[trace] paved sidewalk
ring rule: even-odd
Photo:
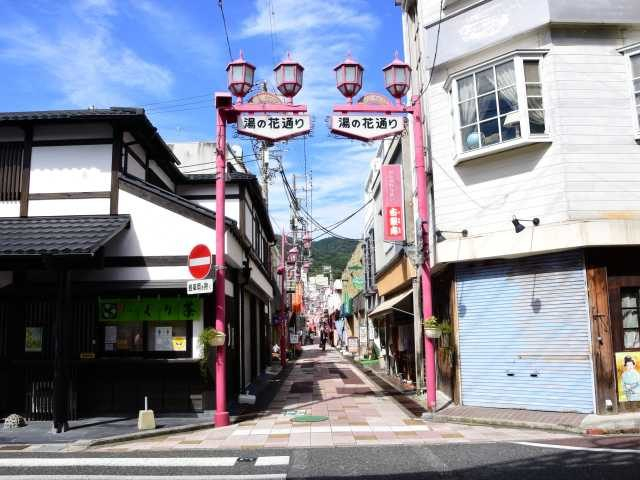
[[[254,418],[227,427],[153,438],[94,448],[101,451],[118,451],[215,448],[272,448],[404,444],[538,440],[563,438],[569,435],[530,430],[438,423],[421,420],[396,401],[396,396],[390,395],[334,350],[323,352],[315,345],[304,347],[303,355],[294,365],[268,409]],[[315,423],[297,423],[290,420],[300,414],[327,416],[327,420]]]

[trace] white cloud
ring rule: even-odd
[[[46,80],[55,80],[49,85],[61,93],[60,105],[77,107],[121,105],[131,104],[134,95],[142,93],[146,96],[165,97],[169,95],[174,79],[172,73],[165,67],[146,61],[135,52],[117,40],[113,34],[108,17],[117,13],[113,4],[106,0],[85,0],[75,5],[73,18],[62,25],[50,25],[47,31],[35,23],[22,17],[9,18],[0,29],[0,58],[19,64],[43,70]]]
[[[266,1],[257,0],[254,9],[256,13],[245,21],[242,35],[246,37],[260,37],[269,38],[273,29],[276,40],[276,58],[289,50],[293,58],[305,66],[303,90],[296,98],[296,103],[307,104],[311,113],[315,115],[314,136],[307,144],[309,152],[309,166],[313,171],[313,216],[326,227],[362,206],[364,193],[363,186],[371,158],[375,155],[376,145],[366,145],[341,139],[322,138],[329,133],[323,118],[330,113],[333,104],[341,103],[343,99],[335,86],[334,66],[343,60],[352,47],[367,45],[366,38],[379,27],[378,19],[367,11],[369,2],[357,0],[346,2],[338,0],[271,0],[276,15],[271,18]],[[280,184],[275,182],[270,191],[270,208],[274,217],[281,226],[288,226],[289,207]],[[362,212],[336,230],[339,234],[360,238],[362,226]],[[271,78],[271,68],[259,65],[258,74]],[[296,169],[284,162],[289,175]],[[353,51],[355,58],[359,52]]]

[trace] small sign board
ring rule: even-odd
[[[296,334],[290,334],[289,344],[298,344],[299,342],[299,336]]]
[[[401,241],[405,240],[404,198],[402,179],[402,165],[394,164],[392,165],[383,165],[381,168],[382,206],[384,227],[384,241]]]
[[[274,141],[292,138],[309,132],[311,128],[311,123],[310,116],[306,114],[297,115],[291,114],[251,114],[243,113],[238,117],[237,124],[238,133],[261,139]]]
[[[359,338],[357,337],[348,337],[348,351],[351,353],[358,354],[359,352]]]
[[[210,250],[206,245],[198,244],[191,251],[188,257],[188,266],[190,274],[196,279],[203,279],[208,275],[211,269],[212,258]]]
[[[213,279],[203,279],[201,280],[193,280],[187,281],[187,294],[191,295],[196,294],[204,294],[213,292]]]
[[[357,115],[353,114],[345,115],[334,114],[331,118],[331,131],[336,134],[356,139],[367,141],[381,139],[401,133],[404,129],[405,125],[405,121],[403,116],[387,114],[385,115]]]

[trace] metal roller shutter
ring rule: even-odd
[[[456,272],[462,400],[464,405],[556,411],[593,412],[593,383],[590,347],[590,327],[583,256],[581,252],[564,252],[555,254],[471,265],[459,266]]]

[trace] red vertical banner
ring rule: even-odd
[[[405,241],[404,201],[401,165],[382,165],[381,170],[382,200],[382,206],[384,222],[384,241]]]

